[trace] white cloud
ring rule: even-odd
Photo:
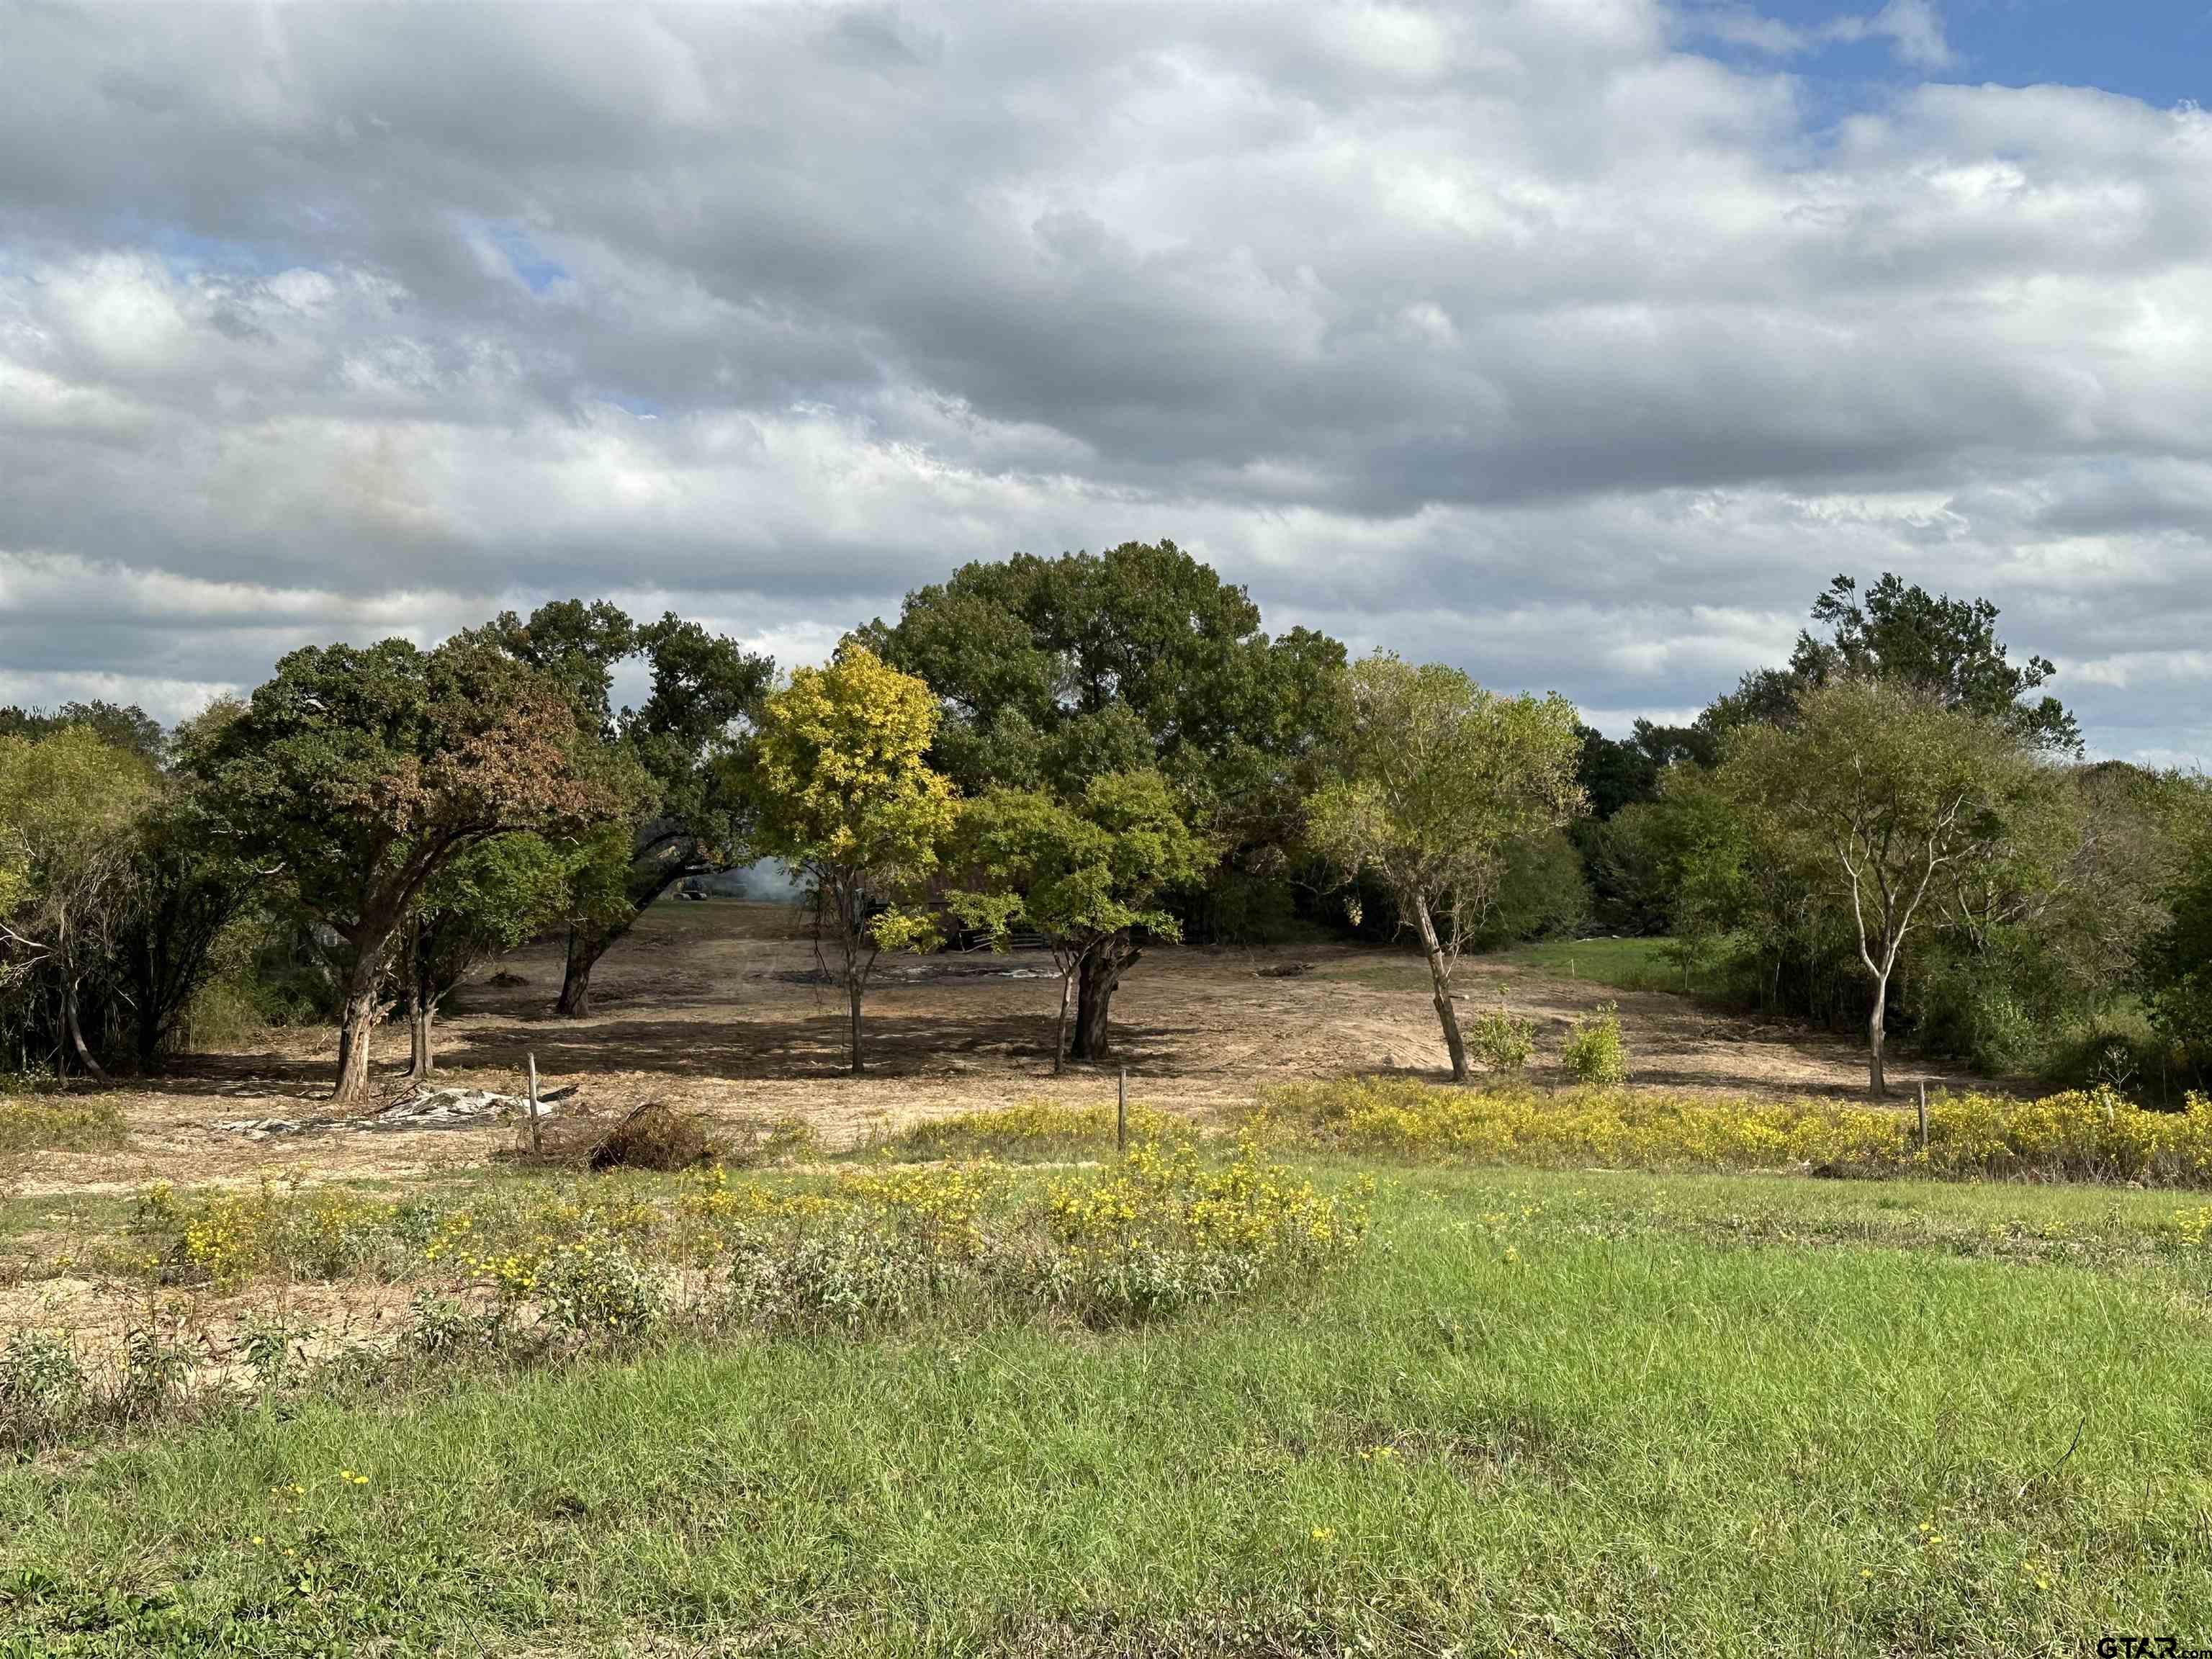
[[[2011,639],[2072,665],[2092,735],[2115,752],[2190,753],[2208,722],[2186,659],[2212,613],[2212,119],[2082,88],[1916,85],[1832,123],[1796,76],[1735,68],[1682,47],[1718,37],[1806,68],[1820,40],[1880,40],[1916,71],[1945,66],[1941,15],[1908,0],[1793,32],[1747,9],[1674,13],[1647,0],[1566,5],[810,9],[350,12],[16,14],[0,140],[0,645],[20,686],[142,682],[164,702],[255,679],[283,648],[340,633],[439,631],[555,592],[658,594],[798,656],[966,559],[1171,535],[1253,585],[1270,618],[1455,659],[1500,684],[1553,686],[1613,714],[1681,711],[1782,652],[1829,575],[1885,569],[1999,600]]]
[[[1917,70],[1933,71],[1952,67],[1957,60],[1948,43],[1942,12],[1933,0],[1890,0],[1876,12],[1863,15],[1845,14],[1812,26],[1796,26],[1766,16],[1748,4],[1694,5],[1685,13],[1682,22],[1690,34],[1779,58],[1796,57],[1830,44],[1885,40],[1900,64]]]

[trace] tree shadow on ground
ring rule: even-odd
[[[541,1073],[566,1075],[599,1071],[647,1072],[687,1077],[786,1080],[847,1073],[848,1026],[842,1010],[767,1020],[732,1019],[712,1027],[669,1021],[593,1018],[574,1022],[548,1019],[495,1025],[481,1019],[450,1034],[440,1054],[440,1065],[459,1069],[512,1067],[533,1053]],[[1049,1068],[1054,1027],[1049,1017],[969,1012],[924,1015],[889,1011],[864,1016],[863,1048],[868,1073],[890,1077],[943,1076],[974,1069],[968,1062],[987,1057],[1001,1064]],[[1109,1065],[1171,1071],[1186,1059],[1174,1028],[1117,1024]]]

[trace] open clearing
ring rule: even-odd
[[[513,1091],[532,1053],[549,1088],[575,1085],[580,1109],[607,1116],[649,1098],[701,1111],[726,1125],[791,1117],[806,1121],[829,1146],[847,1146],[922,1118],[1043,1096],[1075,1103],[1111,1097],[1113,1073],[1076,1066],[1053,1079],[1048,1060],[1058,983],[1042,951],[885,958],[867,1005],[868,1075],[844,1073],[844,1006],[834,986],[805,982],[817,966],[799,914],[788,907],[714,901],[658,904],[598,966],[590,1017],[562,1020],[550,1012],[562,973],[557,941],[520,951],[459,992],[441,1027],[441,1082]],[[1134,1095],[1163,1109],[1210,1118],[1242,1112],[1263,1085],[1364,1072],[1444,1077],[1444,1055],[1422,962],[1410,952],[1311,944],[1269,949],[1154,949],[1130,974],[1115,999],[1115,1040]],[[133,1138],[121,1152],[41,1152],[16,1172],[19,1192],[123,1191],[149,1181],[240,1180],[277,1170],[326,1177],[400,1176],[482,1164],[514,1139],[512,1126],[253,1139],[210,1130],[216,1121],[308,1115],[328,1091],[336,1038],[329,1030],[301,1030],[252,1053],[195,1055],[156,1085],[112,1090]],[[1458,980],[1464,1010],[1504,1005],[1539,1023],[1538,1083],[1560,1080],[1555,1054],[1571,1019],[1602,1001],[1620,1004],[1638,1088],[1760,1096],[1857,1096],[1864,1088],[1863,1052],[1850,1041],[1714,1012],[1671,994],[1616,991],[1507,957],[1468,958]],[[378,1082],[386,1098],[404,1093],[404,1032],[388,1027],[379,1040]],[[1900,1066],[1899,1076],[1968,1082]]]

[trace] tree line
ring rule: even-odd
[[[149,1071],[226,1019],[327,1019],[337,1027],[337,1098],[361,1097],[379,1027],[404,1020],[415,1075],[435,1068],[437,1013],[456,985],[501,951],[552,933],[566,941],[559,1014],[587,1014],[594,965],[683,877],[777,857],[805,879],[823,959],[845,994],[850,1068],[866,1065],[865,998],[882,954],[1036,938],[1060,970],[1048,1042],[1054,1068],[1110,1054],[1114,992],[1157,941],[1406,935],[1419,947],[1455,1077],[1470,1075],[1452,992],[1462,953],[1510,939],[1592,928],[1656,934],[1707,990],[1801,1018],[1863,1023],[1877,1093],[1892,1029],[1996,1068],[2057,1066],[2067,1041],[2124,1085],[2194,1082],[2212,1050],[2212,817],[2201,779],[2082,761],[2078,724],[2047,690],[2047,659],[2011,660],[1990,604],[1838,577],[1785,665],[1751,673],[1687,726],[1603,738],[1560,698],[1488,692],[1456,668],[1366,656],[1305,628],[1270,635],[1247,593],[1166,541],[969,564],[847,636],[828,664],[793,672],[674,614],[641,623],[608,602],[556,601],[422,648],[400,640],[295,651],[256,689],[167,731],[134,708],[0,709],[0,1026],[21,1069]],[[616,705],[621,676],[649,687],[637,707]]]

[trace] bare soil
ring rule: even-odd
[[[1212,1118],[1239,1110],[1268,1084],[1358,1073],[1448,1076],[1424,964],[1413,954],[1335,945],[1260,949],[1155,948],[1129,974],[1115,1000],[1114,1062],[1051,1075],[1049,1048],[1060,990],[1048,955],[1036,951],[884,959],[867,1002],[866,1075],[847,1074],[842,994],[817,977],[800,916],[787,907],[713,901],[659,904],[598,965],[591,1015],[571,1020],[552,1013],[562,972],[557,940],[524,948],[457,993],[441,1026],[441,1082],[519,1092],[526,1055],[534,1055],[545,1088],[574,1084],[582,1111],[609,1119],[648,1098],[701,1111],[724,1126],[798,1117],[835,1147],[923,1118],[1045,1096],[1074,1103],[1111,1097],[1124,1065],[1133,1096],[1162,1108]],[[191,1055],[161,1079],[118,1082],[110,1092],[131,1127],[131,1145],[118,1152],[39,1152],[5,1174],[16,1194],[126,1192],[147,1182],[252,1181],[262,1176],[396,1180],[482,1166],[514,1148],[512,1124],[386,1132],[342,1128],[256,1139],[213,1127],[233,1119],[309,1116],[326,1109],[336,1039],[328,1029],[273,1033],[253,1052]],[[1572,1018],[1603,1000],[1619,1003],[1637,1088],[1783,1097],[1863,1095],[1863,1051],[1832,1036],[1719,1015],[1674,995],[1618,992],[1492,957],[1464,963],[1457,987],[1465,1010],[1503,1005],[1539,1024],[1538,1085],[1564,1081],[1552,1057]],[[385,1100],[405,1093],[406,1035],[396,1025],[381,1035],[375,1085]],[[1929,1083],[1972,1081],[1929,1072]]]

